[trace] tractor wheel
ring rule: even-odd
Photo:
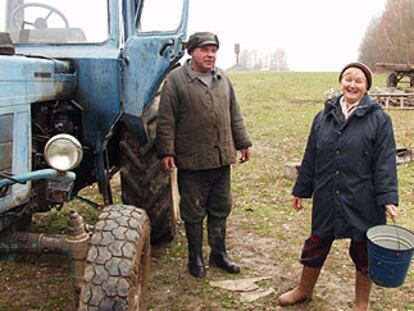
[[[151,244],[157,244],[170,241],[174,238],[177,229],[178,211],[178,189],[176,177],[176,172],[170,173],[163,168],[162,163],[157,156],[155,143],[159,98],[158,94],[150,108],[143,113],[143,120],[146,127],[146,131],[148,139],[148,143],[144,144],[139,143],[125,126],[122,131],[122,136],[120,144],[121,156],[121,175],[122,199],[124,204],[139,206],[147,212],[151,225]]]
[[[142,207],[147,213],[149,217],[151,225],[151,243],[156,244],[172,240],[176,233],[177,213],[177,203],[175,197],[175,185],[174,177],[162,167],[161,161],[157,158],[154,139],[147,144],[142,145],[133,138],[130,132],[126,130],[123,132],[122,139],[120,143],[121,155],[121,176],[122,198],[123,203]]]
[[[397,87],[398,81],[398,76],[397,74],[393,72],[394,73],[390,73],[387,78],[387,87]]]
[[[98,310],[144,310],[149,273],[150,235],[149,221],[145,212],[137,207],[124,205],[113,205],[105,207],[95,227],[95,231],[90,240],[90,246],[84,272],[84,278],[80,293],[79,310],[85,311]]]

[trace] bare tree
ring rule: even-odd
[[[388,0],[385,7],[384,11],[381,16],[373,19],[368,26],[365,36],[360,46],[360,54],[359,59],[371,66],[378,62],[407,63],[414,63],[414,0]]]

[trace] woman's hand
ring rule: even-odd
[[[387,216],[393,220],[394,222],[397,214],[397,211],[398,209],[396,205],[392,204],[387,204],[386,206],[385,204],[386,212]]]
[[[292,199],[292,207],[297,211],[303,210],[304,206],[302,203],[302,199],[299,197],[293,196]]]

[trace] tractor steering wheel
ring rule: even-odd
[[[11,15],[15,25],[17,29],[24,29],[24,24],[30,25],[34,27],[34,29],[47,29],[48,27],[47,21],[50,16],[54,13],[60,17],[63,21],[65,25],[65,28],[69,28],[69,23],[67,19],[63,13],[57,9],[49,5],[44,4],[40,3],[27,3],[19,6],[14,9]],[[28,7],[39,7],[50,11],[48,13],[45,17],[37,17],[35,21],[31,22],[23,20],[23,23],[20,23],[19,19],[19,15]]]

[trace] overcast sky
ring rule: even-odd
[[[374,16],[380,15],[384,7],[386,0],[256,0],[252,1],[230,0],[190,0],[190,8],[188,30],[188,35],[196,31],[211,31],[217,33],[221,44],[218,56],[217,65],[225,69],[235,64],[234,43],[240,43],[242,49],[274,50],[281,47],[287,53],[289,68],[294,71],[338,71],[346,64],[357,59],[359,46],[369,23]]]

